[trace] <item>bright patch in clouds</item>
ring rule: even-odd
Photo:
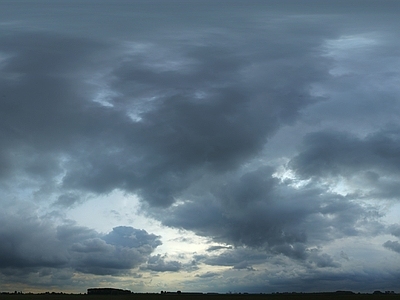
[[[363,61],[363,57],[366,56],[370,59],[370,54],[375,47],[380,44],[373,38],[369,38],[362,36],[344,36],[338,39],[334,40],[327,40],[325,47],[327,52],[326,55],[334,59],[336,63],[334,68],[329,72],[334,76],[342,76],[348,74],[357,73],[361,71],[365,62]]]

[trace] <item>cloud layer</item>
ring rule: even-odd
[[[0,68],[0,255],[1,289],[24,287],[37,290],[45,288],[85,291],[86,285],[115,285],[143,291],[174,289],[227,291],[237,289],[255,292],[292,290],[302,291],[324,290],[394,289],[398,271],[394,267],[399,261],[399,136],[398,41],[397,0],[377,5],[376,1],[340,1],[333,4],[317,1],[251,1],[250,5],[234,0],[231,5],[206,1],[141,1],[127,2],[93,1],[52,3],[42,0],[36,5],[7,2],[0,4]],[[97,206],[107,207],[105,218],[96,214]],[[81,215],[91,222],[92,227],[78,223]],[[119,217],[117,224],[110,226],[113,213]],[[94,208],[86,211],[88,203],[94,203]],[[126,208],[140,206],[134,213]]]
[[[2,213],[1,224],[2,229],[0,236],[2,241],[0,266],[3,274],[17,270],[27,273],[38,272],[41,268],[54,269],[63,268],[90,274],[105,275],[111,275],[129,271],[147,260],[156,247],[161,245],[160,237],[135,228],[122,226],[116,227],[108,234],[102,234],[88,228],[69,223],[55,227],[53,223],[44,217],[40,218],[26,211],[20,213],[25,221],[21,221],[20,217],[12,216]]]

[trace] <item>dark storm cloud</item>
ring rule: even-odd
[[[400,253],[400,245],[399,241],[395,241],[389,240],[382,245],[386,248],[395,252]],[[398,224],[394,224],[388,227],[389,231],[392,235],[397,237],[400,238],[400,225]]]
[[[150,247],[150,250],[155,248],[162,243],[157,239],[160,238],[152,234],[149,235],[145,230],[141,230],[132,228],[132,227],[121,226],[113,229],[114,230],[102,238],[109,244],[115,245],[119,245],[124,247],[133,248]]]
[[[396,252],[400,253],[400,243],[397,241],[393,241],[389,240],[383,244],[384,247]]]
[[[156,207],[170,205],[206,173],[213,175],[235,170],[262,150],[266,142],[282,125],[295,123],[300,111],[317,100],[309,91],[309,84],[327,76],[327,62],[317,61],[309,51],[320,43],[321,35],[304,40],[298,50],[281,53],[282,46],[291,42],[288,36],[276,44],[260,43],[257,35],[242,38],[229,31],[212,38],[216,43],[199,43],[195,39],[162,45],[149,43],[144,53],[129,52],[129,44],[112,45],[82,38],[54,35],[46,32],[22,33],[17,31],[1,37],[0,52],[8,55],[1,65],[0,99],[1,129],[1,174],[7,185],[26,177],[37,188],[36,197],[51,199],[56,206],[68,207],[83,201],[85,192],[107,193],[117,189],[138,193],[143,200]],[[178,271],[183,267],[178,261],[166,261],[162,256],[149,256],[160,243],[158,237],[131,228],[119,227],[107,235],[74,226],[55,227],[50,224],[40,231],[38,220],[10,236],[4,234],[2,264],[6,270],[30,267],[62,268],[96,275],[121,274],[147,261],[145,269],[153,271]],[[192,204],[203,206],[204,214],[194,213],[192,205],[184,206],[189,214],[184,216],[175,211],[176,220],[164,223],[175,227],[190,220],[194,224],[184,227],[229,243],[254,246],[264,245],[267,241],[273,245],[306,241],[304,234],[289,228],[282,237],[282,222],[269,213],[270,220],[256,210],[267,211],[263,202],[276,180],[268,177],[272,171],[261,169],[258,173],[242,177],[239,190],[232,184],[214,191],[216,209],[204,200]],[[37,242],[46,247],[44,258],[34,251],[26,253],[21,249]],[[257,206],[248,205],[244,214],[238,216],[236,210],[249,201]],[[32,229],[39,233],[47,231],[47,239],[40,235],[32,240]],[[234,267],[243,268],[244,262],[238,260]],[[222,237],[215,234],[220,224]],[[258,226],[266,226],[267,230],[254,230]],[[254,221],[246,225],[246,219],[254,217]],[[293,213],[283,209],[289,217]],[[158,54],[160,60],[152,59]],[[149,51],[155,55],[146,56]],[[223,216],[224,211],[231,215]]]
[[[296,121],[299,111],[317,100],[309,94],[309,84],[326,76],[326,64],[316,60],[307,51],[316,46],[319,36],[302,41],[302,48],[285,54],[285,60],[280,59],[279,46],[256,44],[252,51],[246,43],[255,43],[254,37],[234,42],[235,35],[224,38],[231,46],[219,43],[215,45],[197,45],[188,41],[187,45],[171,44],[162,49],[160,63],[142,53],[124,54],[122,44],[112,52],[109,45],[83,39],[60,37],[45,33],[25,34],[21,33],[2,37],[0,51],[12,55],[4,63],[3,74],[16,74],[16,79],[1,81],[2,142],[3,172],[28,175],[43,183],[62,175],[62,185],[53,184],[53,188],[70,189],[106,193],[118,188],[139,193],[143,199],[156,206],[170,205],[199,176],[199,172],[221,172],[234,169],[261,150],[269,137],[281,126]],[[106,86],[109,90],[98,93],[111,93],[108,107],[92,101],[98,96],[95,91],[95,84]],[[100,74],[107,70],[101,78],[104,82],[91,84],[89,74]],[[57,203],[64,205],[76,203],[70,196],[61,196]],[[20,160],[11,155],[17,147]],[[157,54],[156,45],[149,44],[150,50]],[[135,114],[139,121],[132,120],[130,114]],[[271,60],[269,52],[276,53]],[[290,42],[288,36],[282,42]],[[167,64],[172,59],[172,68]],[[142,100],[151,97],[155,100]]]
[[[211,272],[207,272],[202,274],[197,274],[194,276],[201,278],[211,278],[216,277],[220,274],[212,272]]]
[[[79,203],[80,202],[80,198],[77,194],[71,193],[66,193],[68,194],[64,194],[60,195],[55,203],[56,206],[67,207],[71,207],[75,204]]]
[[[2,213],[0,237],[1,242],[0,251],[0,272],[5,273],[17,270],[27,274],[34,272],[42,272],[41,270],[55,271],[57,269],[73,270],[93,274],[115,274],[127,272],[145,262],[156,247],[161,244],[158,236],[130,227],[116,227],[109,233],[105,235],[84,227],[75,226],[72,222],[57,226],[50,221],[46,221],[43,217],[38,217],[28,211],[21,212],[25,218],[22,222],[18,216]]]
[[[363,137],[359,137],[345,132],[323,131],[310,134],[305,137],[302,148],[299,154],[290,161],[289,166],[300,176],[305,179],[310,178],[317,181],[329,178],[338,178],[343,177],[353,181],[356,179],[359,185],[362,185],[363,192],[354,191],[353,197],[397,200],[399,195],[400,155],[400,131],[398,126],[387,126],[386,128]]]
[[[395,236],[400,238],[400,224],[394,224],[390,226],[389,229],[390,233]]]
[[[337,258],[325,252],[330,243],[353,237],[365,238],[388,232],[399,238],[397,225],[385,227],[381,221],[384,212],[372,205],[364,205],[362,200],[399,199],[400,130],[394,124],[363,136],[357,134],[369,118],[396,122],[398,73],[396,67],[399,1],[334,1],[233,1],[229,4],[213,1],[120,1],[117,5],[110,1],[74,1],[67,4],[42,0],[34,4],[6,2],[0,4],[0,27],[5,30],[0,39],[0,197],[21,198],[55,209],[75,207],[90,197],[108,194],[115,190],[139,196],[144,212],[168,226],[185,229],[227,246],[211,246],[205,255],[197,255],[191,269],[183,263],[152,253],[161,243],[160,237],[132,227],[118,226],[107,234],[71,223],[56,226],[50,215],[39,217],[26,208],[19,211],[5,207],[0,219],[0,273],[11,281],[22,277],[27,282],[32,274],[59,282],[77,272],[99,275],[122,275],[135,268],[153,272],[177,272],[196,268],[203,264],[211,266],[229,266],[229,272],[255,273],[258,266],[269,263],[275,267],[284,260],[288,271],[282,275],[253,277],[243,285],[260,292],[267,279],[270,285],[298,290],[315,289],[315,283],[326,289],[350,280],[349,288],[359,286],[381,275],[391,283],[398,274],[372,269],[365,271],[343,272]],[[367,191],[338,195],[327,182],[342,177],[356,179]],[[277,160],[287,155],[290,162],[286,166],[295,178],[281,178]],[[378,246],[388,253],[399,252],[399,241],[388,241]],[[270,152],[268,142],[280,133],[283,145]],[[282,128],[292,128],[296,136],[294,141],[283,134]],[[222,278],[210,272],[201,274],[196,278]],[[299,152],[292,150],[308,131]],[[341,128],[349,125],[349,133],[322,128]],[[296,277],[293,265],[307,271]],[[337,71],[341,64],[350,69],[344,75]],[[239,278],[231,278],[230,285],[241,284]]]
[[[360,172],[372,171],[366,174],[372,182],[379,180],[379,174],[373,173],[373,171],[398,174],[399,170],[400,154],[400,129],[397,127],[390,127],[371,134],[363,138],[360,138],[354,135],[343,132],[326,131],[313,133],[306,136],[303,143],[303,148],[299,154],[290,162],[290,167],[300,175],[305,177],[320,176],[334,176],[341,175],[345,176]]]
[[[177,272],[182,269],[182,265],[180,262],[176,261],[167,261],[165,256],[161,256],[160,254],[158,255],[149,257],[149,258],[146,265],[141,268],[144,270],[148,270],[158,272]]]
[[[145,230],[141,230],[130,227],[121,226],[113,229],[113,231],[106,235],[98,238],[89,239],[82,242],[73,243],[70,250],[74,258],[73,264],[77,270],[86,273],[98,274],[102,275],[111,274],[117,274],[123,271],[129,270],[138,266],[146,260],[157,246],[161,245],[160,237],[152,234],[148,234]]]
[[[231,249],[227,250],[220,254],[197,256],[193,257],[197,260],[195,261],[204,263],[208,265],[219,266],[231,266],[236,269],[246,269],[251,268],[252,265],[261,263],[266,261],[269,256],[264,251],[260,251],[248,248],[243,248],[239,248]]]
[[[139,110],[140,122],[127,122],[121,132],[113,131],[121,136],[123,144],[113,146],[120,150],[104,159],[103,155],[77,157],[90,167],[90,175],[80,169],[72,169],[63,180],[67,187],[85,187],[99,192],[117,187],[138,191],[143,198],[155,205],[169,205],[196,177],[195,170],[223,171],[234,168],[242,162],[261,150],[267,139],[283,123],[290,122],[296,118],[299,109],[311,103],[311,96],[303,97],[306,92],[302,82],[293,82],[289,79],[280,92],[273,82],[253,87],[242,74],[247,58],[239,56],[230,50],[204,46],[199,49],[184,52],[181,54],[196,62],[190,69],[189,74],[172,71],[161,72],[147,67],[145,75],[136,61],[143,58],[133,57],[113,73],[115,89],[126,96],[115,100],[115,106],[122,106],[126,110],[133,108]],[[143,108],[141,103],[136,103],[134,91],[127,90],[136,85],[145,86],[147,90],[158,91],[161,95]],[[205,98],[196,98],[196,91],[205,92]],[[261,76],[273,79],[272,70]],[[311,76],[316,77],[319,72],[318,67]],[[127,161],[121,162],[122,156]]]
[[[219,250],[224,249],[232,249],[232,247],[230,246],[212,246],[208,248],[207,249],[206,251],[210,252]]]
[[[8,161],[7,167],[1,171],[5,177],[26,175],[38,181],[51,181],[62,172],[61,164],[61,156],[68,157],[70,153],[78,150],[80,144],[88,142],[91,138],[98,139],[106,125],[108,112],[95,107],[79,93],[82,87],[82,83],[73,79],[74,73],[85,68],[92,69],[89,56],[93,54],[92,48],[100,50],[102,46],[94,42],[66,37],[58,37],[50,34],[36,33],[20,34],[2,36],[0,52],[11,53],[9,58],[5,61],[2,70],[3,74],[15,74],[15,79],[4,79],[0,81],[2,96],[0,102],[2,157]]]
[[[241,247],[245,246],[264,251],[264,259],[266,254],[273,255],[282,254],[293,259],[303,261],[310,260],[314,261],[317,267],[330,266],[336,266],[326,255],[316,254],[310,250],[314,247],[342,237],[369,235],[384,231],[384,227],[379,221],[379,213],[375,207],[366,208],[355,203],[350,199],[314,186],[304,187],[297,189],[274,177],[274,168],[264,167],[251,172],[246,172],[240,176],[223,181],[216,181],[212,188],[213,194],[208,197],[196,198],[165,210],[163,215],[159,215],[165,225],[191,230],[200,235],[211,237],[216,241]],[[245,253],[242,258],[237,258],[240,253],[236,250],[226,250],[222,254],[211,256],[205,260],[208,264],[235,265],[251,258],[250,253]],[[371,230],[371,226],[375,227],[375,231]]]
[[[56,268],[65,266],[68,262],[69,256],[67,251],[57,238],[55,230],[49,227],[49,222],[43,221],[33,217],[26,218],[26,222],[21,222],[20,218],[14,216],[10,216],[3,212],[1,215],[1,224],[0,237],[1,241],[0,252],[0,266],[1,270],[25,268],[50,267]]]
[[[290,291],[313,292],[317,291],[322,292],[330,292],[339,290],[358,291],[371,293],[376,290],[382,291],[395,289],[399,275],[398,271],[389,270],[374,268],[364,268],[360,270],[343,271],[339,272],[336,268],[328,270],[312,270],[308,269],[305,271],[299,272],[299,276],[292,276],[286,273],[284,277],[281,276],[271,277],[270,273],[266,271],[263,275],[258,274],[250,277],[246,283],[237,282],[237,286],[227,284],[227,288],[245,289],[250,292],[257,292],[261,291],[270,292],[286,292]],[[369,285],[365,286],[366,281]]]
[[[340,267],[340,264],[334,260],[331,256],[325,253],[320,254],[320,251],[317,249],[311,249],[309,252],[308,262],[312,268],[314,266],[318,268],[336,268]]]

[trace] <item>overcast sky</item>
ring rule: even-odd
[[[131,0],[1,0],[0,9],[0,291],[50,291],[83,292],[90,287],[112,287],[129,289],[135,292],[186,291],[218,292],[353,291],[400,290],[400,38],[400,1],[396,0],[245,0]]]

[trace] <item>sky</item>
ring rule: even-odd
[[[357,292],[400,291],[400,42],[400,1],[394,0],[212,0],[1,0],[0,9],[0,291],[57,291],[83,293],[90,287],[116,287],[138,292],[180,291],[269,293],[350,290]]]

